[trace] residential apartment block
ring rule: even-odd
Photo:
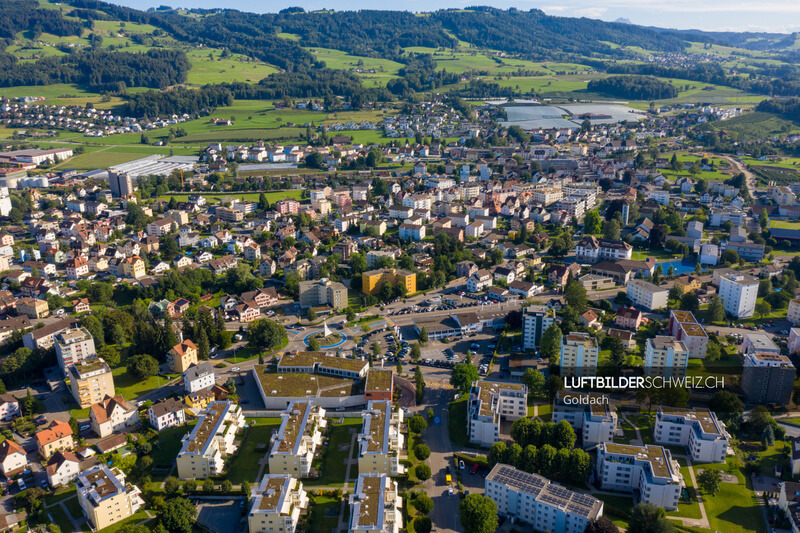
[[[324,306],[327,305],[336,310],[348,307],[348,290],[342,283],[329,281],[331,280],[324,278],[319,280],[299,282],[299,300],[300,304],[303,308]]]
[[[122,395],[118,395],[113,397],[107,396],[102,401],[92,405],[89,412],[89,418],[92,429],[99,437],[104,438],[118,432],[123,431],[139,423],[138,410],[124,399]]]
[[[615,408],[609,402],[607,396],[597,393],[558,391],[553,406],[552,421],[557,423],[565,419],[581,437],[583,447],[590,447],[603,442],[613,442],[613,437],[617,429],[618,419]]]
[[[393,269],[381,269],[368,271],[362,273],[362,293],[376,296],[380,291],[382,284],[387,283],[398,290],[403,291],[407,294],[411,294],[416,292],[416,273],[405,270],[391,268]]]
[[[268,474],[263,476],[258,486],[254,487],[251,492],[251,504],[248,516],[248,533],[294,533],[300,517],[301,512],[308,508],[309,498],[301,482],[294,477],[284,474]]]
[[[646,339],[645,349],[644,370],[646,376],[660,376],[667,379],[671,377],[684,377],[686,374],[686,369],[688,365],[688,351],[684,343],[671,336],[657,336],[653,338]]]
[[[485,479],[485,496],[496,502],[498,515],[510,518],[530,526],[531,530],[555,533],[583,533],[590,522],[599,518],[603,513],[603,502],[591,496],[571,491],[539,475],[525,472],[503,463],[497,463]]]
[[[673,460],[669,450],[660,446],[651,445],[637,446],[608,443],[603,443],[598,447],[597,468],[602,489],[629,492],[638,491],[640,502],[652,504],[670,511],[677,509],[683,481],[678,462]]]
[[[228,401],[216,401],[210,403],[208,407],[201,413],[193,430],[182,439],[182,447],[176,459],[178,475],[181,479],[204,479],[210,476],[222,474],[224,467],[224,458],[235,451],[234,441],[236,434],[244,425],[244,417],[238,405]]]
[[[75,400],[83,409],[101,401],[108,396],[115,397],[115,390],[112,372],[103,359],[98,357],[94,357],[68,367],[68,375],[70,382],[70,390]]]
[[[650,311],[665,308],[668,302],[668,290],[643,280],[635,279],[628,282],[627,287],[627,296],[635,305]]]
[[[787,319],[791,324],[796,325],[800,325],[800,298],[795,298],[790,301],[788,306]]]
[[[654,431],[655,443],[674,446],[680,445],[685,446],[691,455],[693,462],[724,462],[727,454],[728,444],[730,437],[725,426],[717,417],[715,413],[707,409],[683,409],[660,406],[656,415]]]
[[[472,384],[468,401],[467,426],[470,441],[485,446],[490,446],[499,440],[500,418],[515,420],[527,415],[527,387],[523,384],[494,382],[479,380]]]
[[[196,345],[191,340],[187,340],[172,347],[167,354],[167,362],[172,372],[182,374],[188,370],[192,365],[198,365],[198,350]]]
[[[72,450],[74,446],[73,432],[69,424],[62,421],[54,420],[46,427],[35,434],[35,438],[39,454],[46,459],[53,455],[56,452],[62,450]]]
[[[596,375],[599,352],[597,342],[595,338],[584,332],[574,332],[563,336],[561,341],[560,358],[559,364],[562,376],[587,377]]]
[[[623,241],[614,241],[603,239],[599,239],[593,236],[584,236],[576,245],[576,258],[579,262],[594,263],[605,260],[616,261],[621,260],[631,260],[633,247],[629,244]]]
[[[358,438],[359,449],[358,468],[358,473],[374,473],[395,476],[402,474],[404,470],[400,463],[400,454],[404,445],[404,438],[401,432],[403,420],[403,410],[393,408],[391,401],[370,401],[362,414],[362,428]]]
[[[747,318],[753,316],[755,309],[758,291],[758,279],[752,276],[746,274],[742,274],[738,273],[728,273],[720,275],[719,294],[724,303],[725,311],[737,318]]]
[[[671,310],[668,328],[669,333],[678,340],[683,342],[687,350],[689,358],[705,358],[708,341],[708,336],[703,326],[699,323],[691,312]]]
[[[555,318],[555,312],[546,306],[540,305],[533,305],[525,308],[523,315],[523,345],[526,350],[532,350],[538,348],[543,334],[554,322]]]
[[[744,364],[742,372],[741,385],[748,403],[763,404],[775,403],[779,405],[788,405],[791,398],[795,374],[795,367],[787,356],[770,353],[752,353],[744,355]]]
[[[354,492],[349,496],[350,514],[348,533],[399,533],[403,528],[402,499],[399,495],[397,483],[385,474],[360,474],[356,481]]]
[[[137,486],[126,483],[125,475],[116,468],[111,468],[104,464],[100,464],[78,476],[76,483],[78,501],[92,527],[96,531],[103,529],[128,518],[137,512],[145,504],[141,496],[141,491]]]
[[[322,435],[321,430],[325,428],[327,423],[324,409],[311,403],[293,402],[281,414],[282,422],[277,432],[271,438],[268,459],[270,473],[278,473],[292,475],[300,478],[309,476],[316,448],[322,444]]]
[[[81,362],[96,355],[95,343],[92,336],[86,328],[81,327],[64,331],[56,335],[54,339],[55,349],[59,367],[66,376],[68,367]]]

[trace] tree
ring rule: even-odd
[[[472,493],[465,497],[459,505],[459,514],[463,533],[492,533],[497,529],[498,523],[497,504],[491,499],[478,493]]]
[[[414,455],[418,460],[424,461],[429,457],[431,453],[430,448],[426,445],[422,443],[415,445],[413,449]]]
[[[766,230],[769,225],[769,219],[768,214],[766,209],[762,209],[759,215],[759,222],[760,228],[763,230],[761,231]]]
[[[669,289],[668,296],[669,300],[680,300],[680,299],[683,295],[683,290],[680,286],[676,285],[675,285]]]
[[[226,479],[222,482],[221,488],[221,492],[224,494],[230,494],[232,490],[232,484],[230,480]]]
[[[689,292],[682,295],[680,302],[680,309],[686,311],[697,313],[700,305],[698,296],[693,292]]]
[[[608,240],[619,240],[621,231],[620,224],[615,220],[610,220],[603,223],[603,237]]]
[[[136,355],[128,359],[128,363],[127,372],[139,380],[145,380],[158,374],[159,369],[159,365],[156,359],[149,355],[145,354]]]
[[[708,308],[708,317],[710,322],[714,323],[718,323],[723,321],[725,317],[725,310],[724,305],[721,299],[718,295],[712,296],[712,298]]]
[[[426,327],[422,327],[420,331],[419,338],[419,342],[423,344],[423,345],[427,343],[429,339],[428,333]]]
[[[418,464],[415,468],[415,474],[418,479],[423,481],[429,479],[431,475],[431,469],[429,465],[424,464]]]
[[[186,498],[179,497],[167,500],[163,507],[158,512],[158,517],[162,525],[170,532],[191,533],[197,512],[196,507]]]
[[[177,478],[170,475],[165,482],[164,488],[167,495],[174,495],[179,489],[179,483]]]
[[[478,369],[473,364],[467,363],[459,363],[454,366],[450,378],[450,384],[461,392],[468,392],[470,389],[473,382],[479,379]]]
[[[206,479],[203,483],[203,492],[208,493],[212,493],[215,489],[215,485],[213,480],[211,479]]]
[[[724,265],[731,266],[729,265],[734,265],[739,263],[739,255],[735,250],[731,249],[726,249],[723,253],[720,258],[720,262]]]
[[[356,314],[354,310],[352,308],[348,307],[346,310],[346,319],[349,323],[350,322],[354,321],[356,318]]]
[[[741,419],[745,406],[738,396],[728,391],[722,390],[716,392],[709,401],[709,407],[726,426],[738,425],[738,421]]]
[[[587,304],[587,292],[584,286],[574,278],[568,282],[564,292],[564,298],[568,306],[572,308],[576,313],[581,314],[586,310]]]
[[[408,423],[408,427],[410,431],[417,434],[421,434],[427,427],[427,422],[423,416],[416,414],[409,419]]]
[[[559,391],[564,389],[564,385],[562,380],[559,376],[551,375],[548,379],[545,387],[549,401],[552,402]]]
[[[755,308],[755,312],[763,319],[765,315],[769,314],[772,310],[771,304],[765,300],[757,302]]]
[[[313,336],[309,338],[308,342],[309,350],[312,351],[319,351],[320,349],[320,344],[319,339],[315,336]]]
[[[309,307],[306,313],[306,316],[309,321],[313,321],[317,319],[317,314],[312,307]]]
[[[588,235],[592,234],[596,234],[600,232],[601,228],[601,221],[600,216],[598,212],[593,210],[586,213],[583,221],[584,225],[584,233]]]
[[[430,533],[432,529],[432,522],[430,516],[417,516],[413,521],[414,533]]]
[[[426,515],[433,509],[434,505],[432,498],[426,494],[420,492],[414,499],[413,506],[420,512]]]
[[[421,354],[421,350],[420,345],[418,342],[411,345],[411,348],[410,353],[412,360],[414,360],[415,361],[420,358]]]
[[[697,475],[697,483],[704,493],[714,496],[717,492],[721,483],[722,477],[722,472],[717,469],[705,468],[702,472]]]
[[[670,533],[674,531],[672,524],[666,518],[666,511],[662,508],[649,503],[639,503],[633,510],[627,531],[629,533]]]
[[[557,424],[556,424],[553,436],[555,447],[561,449],[565,448],[569,449],[573,448],[577,437],[573,428],[566,420],[563,420]]]
[[[496,464],[500,463],[504,460],[506,453],[507,447],[505,443],[501,441],[494,443],[490,448],[489,452],[487,456],[487,463],[489,468],[493,468]]]
[[[602,516],[595,520],[591,521],[587,526],[585,533],[619,533],[619,528],[606,516]]]
[[[248,327],[248,344],[252,345],[257,351],[266,351],[280,346],[286,336],[286,332],[284,326],[268,319],[260,319],[250,323]]]
[[[116,346],[106,345],[98,350],[98,356],[102,358],[111,368],[117,367],[120,363],[120,353]]]
[[[528,368],[525,371],[522,377],[522,383],[526,385],[530,394],[533,396],[540,396],[544,394],[545,378],[543,374],[538,369]]]
[[[542,358],[549,359],[552,361],[560,354],[562,332],[559,326],[554,322],[544,331],[540,344],[540,353]]]
[[[765,431],[766,427],[775,424],[775,422],[767,408],[763,405],[759,405],[752,409],[749,416],[748,423],[752,432],[758,435],[762,434]]]

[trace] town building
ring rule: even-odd
[[[183,374],[184,390],[189,394],[214,386],[216,379],[214,369],[208,361],[204,361],[200,363],[190,366]]]
[[[48,483],[51,488],[67,485],[80,475],[80,461],[76,455],[69,451],[57,451],[47,462],[45,469],[48,479]]]
[[[160,431],[170,427],[177,427],[183,425],[186,420],[185,410],[184,406],[179,400],[172,398],[168,398],[155,403],[148,408],[148,416],[150,424],[157,430]]]
[[[362,293],[372,295],[378,295],[383,284],[389,284],[401,294],[409,295],[416,292],[416,273],[405,270],[392,268],[390,269],[380,269],[364,272],[362,274]]]
[[[647,339],[645,345],[644,371],[646,376],[660,376],[665,378],[676,377],[685,377],[688,364],[688,351],[684,343],[671,336],[655,336],[657,337]]]
[[[643,319],[643,313],[638,309],[631,307],[618,307],[615,319],[615,324],[620,327],[634,330],[635,331],[639,329]]]
[[[0,394],[0,422],[10,422],[16,417],[21,415],[20,403],[17,398],[10,394],[6,393],[7,394]]]
[[[167,363],[172,372],[182,374],[192,366],[198,364],[198,353],[197,346],[191,340],[187,340],[172,347],[167,354]]]
[[[93,530],[98,531],[130,517],[145,505],[140,490],[137,486],[126,483],[125,475],[118,468],[113,468],[101,463],[78,476],[76,483],[78,501],[90,523]]]
[[[504,463],[497,463],[486,477],[484,495],[496,503],[498,515],[528,525],[532,531],[546,531],[552,533],[583,533],[590,522],[599,519],[603,513],[603,502],[589,495],[571,491],[539,475],[522,471]]]
[[[597,470],[601,487],[605,490],[629,492],[637,491],[641,502],[652,504],[670,511],[677,509],[681,491],[684,483],[680,470],[680,465],[673,459],[669,450],[660,446],[651,445],[639,446],[627,445],[603,442],[597,449]]]
[[[139,422],[139,417],[137,408],[125,400],[121,394],[114,397],[107,396],[102,401],[92,405],[89,412],[89,418],[92,429],[101,439],[116,433],[121,432],[138,424]]]
[[[717,417],[715,413],[707,409],[684,409],[662,406],[658,406],[653,433],[657,444],[672,446],[680,445],[686,447],[694,462],[708,463],[713,462],[724,462],[726,457],[730,438],[725,426]]]
[[[300,305],[304,308],[324,306],[326,305],[336,310],[343,309],[348,306],[348,291],[344,284],[324,278],[323,279],[310,281],[299,281],[299,299]]]
[[[754,315],[758,291],[758,279],[750,275],[738,273],[729,273],[720,275],[719,294],[724,303],[725,311],[737,318],[748,318]]]
[[[392,402],[394,398],[394,390],[393,386],[394,376],[394,370],[391,368],[370,368],[365,383],[365,399],[367,402],[374,401],[387,401]]]
[[[225,458],[235,452],[236,448],[234,442],[237,432],[244,427],[245,420],[239,406],[229,401],[217,401],[212,403],[199,415],[197,423],[191,432],[183,437],[181,449],[176,460],[178,477],[182,479],[202,479],[221,474],[224,469]]]
[[[581,437],[583,447],[587,448],[603,442],[613,442],[613,436],[617,430],[618,418],[615,407],[610,404],[608,397],[602,394],[585,392],[558,391],[553,406],[552,421],[557,423],[565,419]]]
[[[661,309],[667,307],[668,301],[668,290],[646,281],[638,279],[635,279],[628,282],[626,295],[635,305],[650,311]]]
[[[595,338],[584,332],[573,332],[562,336],[561,341],[559,367],[560,365],[562,376],[586,377],[596,375],[599,352],[597,341]]]
[[[743,336],[741,347],[743,354],[749,354],[756,353],[781,355],[781,350],[772,340],[769,335],[758,333],[745,333]]]
[[[787,356],[770,353],[751,353],[744,355],[744,362],[740,386],[744,392],[747,403],[758,404],[767,404],[788,405],[791,399],[796,369]]]
[[[70,329],[62,332],[55,335],[55,349],[59,367],[62,371],[66,375],[70,366],[80,363],[87,359],[95,356],[96,352],[94,340],[92,336],[86,328],[81,327],[74,329]]]
[[[394,409],[390,401],[370,401],[362,414],[362,428],[358,438],[359,451],[358,462],[358,473],[375,473],[395,476],[403,474],[404,470],[400,462],[400,454],[404,446],[404,438],[402,433],[403,413],[402,409]]]
[[[312,463],[317,447],[322,444],[322,430],[326,427],[325,410],[309,402],[292,402],[281,415],[282,421],[278,430],[271,438],[268,459],[269,472],[287,474],[299,477],[307,477],[311,474]]]
[[[348,533],[399,533],[403,528],[402,499],[399,494],[397,483],[390,477],[384,474],[365,474],[359,473],[353,492],[349,497],[350,513]]]
[[[790,301],[788,306],[787,319],[791,324],[796,325],[800,325],[800,298],[795,298]]]
[[[526,350],[533,350],[538,348],[543,334],[554,322],[555,318],[555,312],[546,306],[540,305],[532,305],[524,309],[523,314],[523,345]]]
[[[629,244],[623,241],[614,241],[603,239],[599,239],[593,236],[585,236],[576,244],[575,251],[577,260],[584,263],[595,263],[606,260],[610,261],[627,260],[631,260],[633,247]]]
[[[28,465],[27,455],[24,449],[13,440],[8,438],[0,442],[0,470],[7,479],[11,478],[13,474],[24,469]]]
[[[45,428],[35,433],[35,438],[37,445],[38,452],[43,458],[47,459],[59,450],[72,450],[74,446],[73,432],[69,424],[66,422],[54,420]]]
[[[703,326],[699,323],[690,311],[671,310],[668,328],[669,333],[678,340],[683,342],[687,350],[689,358],[705,358],[708,341],[708,336]]]
[[[70,381],[70,389],[74,399],[82,409],[89,407],[93,404],[100,402],[107,396],[114,397],[115,390],[112,372],[103,359],[98,357],[93,357],[68,367],[68,377]]]
[[[527,387],[523,384],[494,382],[483,380],[473,382],[469,395],[467,413],[467,422],[468,434],[470,442],[489,447],[500,439],[500,419],[513,420],[527,416]]]
[[[294,533],[297,527],[301,513],[308,508],[309,498],[300,481],[294,477],[286,474],[268,474],[263,476],[259,484],[252,489],[250,510],[248,516],[248,533]]]

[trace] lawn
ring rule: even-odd
[[[234,192],[229,194],[211,193],[202,193],[196,193],[205,197],[209,203],[225,198],[232,199],[241,199],[247,201],[258,201],[261,193],[238,193]],[[301,200],[302,190],[291,189],[291,190],[272,191],[263,193],[270,204],[273,204],[280,200],[289,199]],[[174,197],[179,202],[184,202],[188,200],[189,194],[185,193],[178,193],[176,194],[167,194],[159,197],[158,199],[167,200]]]
[[[688,467],[686,461],[683,459],[677,459],[677,460],[681,466],[680,470],[686,484],[691,502],[689,503],[684,503],[684,499],[680,501],[678,510],[669,512],[667,512],[667,517],[679,517],[694,518],[698,519],[702,518],[699,504],[696,499],[695,488],[692,482]]]
[[[334,423],[334,420],[329,419],[327,433],[328,441],[323,454],[321,475],[319,479],[314,481],[313,485],[340,486],[344,484],[347,465],[347,460],[355,455],[351,445],[353,435],[350,430],[359,431],[363,421],[359,418],[344,418],[342,424]],[[355,479],[357,472],[357,468],[355,464],[350,471],[351,478]],[[347,445],[347,449],[339,450],[339,444]],[[304,483],[310,486],[312,483]]]
[[[66,513],[61,506],[55,506],[47,509],[47,513],[51,516],[55,524],[59,526],[62,532],[69,532],[73,530],[72,523]],[[84,515],[81,514],[73,518],[80,518]]]
[[[642,440],[644,444],[654,444],[653,435],[653,422],[654,416],[645,414],[641,414],[634,417],[628,417],[639,430]]]
[[[165,429],[159,432],[157,440],[153,445],[159,452],[151,454],[154,460],[153,467],[162,469],[169,468],[173,465],[182,445],[181,438],[191,431],[196,423],[196,419],[182,426]]]
[[[134,514],[126,520],[116,523],[108,527],[98,531],[95,533],[112,533],[117,531],[121,529],[124,525],[129,524],[133,525],[145,520],[150,520],[144,509],[140,511]]]
[[[314,503],[310,510],[308,519],[309,523],[309,531],[324,533],[329,533],[337,527],[339,518],[340,501],[330,497],[324,496],[313,496]],[[326,516],[326,510],[336,510],[336,513],[331,516]]]
[[[723,531],[727,533],[765,533],[762,515],[749,481],[738,469],[732,472],[726,469],[728,464],[710,463],[708,464],[694,464],[694,470],[709,468],[721,470],[735,474],[738,479],[738,484],[726,483],[721,483],[718,493],[714,496],[703,494],[706,509],[712,531]]]
[[[624,432],[624,437],[615,439],[615,442],[623,444],[630,444],[631,441],[637,439],[634,427],[626,421],[620,419],[620,425]]]
[[[67,499],[64,504],[71,515],[75,518],[79,519],[84,516],[84,512],[80,505],[79,501],[77,497],[73,498]]]
[[[234,458],[230,463],[226,476],[235,485],[247,481],[252,484],[257,481],[257,475],[260,469],[259,461],[266,456],[271,436],[279,427],[281,422],[281,418],[260,418],[248,420],[248,425],[255,421],[255,425],[249,425],[244,438]],[[261,445],[267,445],[260,449],[256,449]]]
[[[796,230],[800,229],[800,222],[781,221],[775,220],[770,220],[770,228],[789,229]]]
[[[168,382],[167,378],[156,376],[151,377],[146,380],[142,381],[127,373],[127,367],[117,367],[112,372],[116,393],[121,394],[126,400],[131,401],[140,396],[156,389]]]
[[[456,446],[469,446],[469,441],[466,429],[465,421],[467,416],[467,406],[468,394],[462,394],[460,398],[450,403],[448,414],[448,431],[452,444]]]
[[[633,501],[632,496],[600,494],[591,495],[603,501],[604,505],[603,514],[608,517],[622,530],[628,529],[628,521],[630,517],[629,513],[633,505]]]

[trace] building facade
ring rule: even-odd
[[[523,345],[526,350],[530,350],[537,349],[541,341],[542,336],[547,329],[554,323],[555,317],[554,311],[546,306],[535,305],[525,308],[523,315]]]
[[[89,407],[93,404],[103,401],[107,396],[115,397],[115,390],[112,372],[103,359],[98,357],[94,357],[68,367],[68,376],[70,380],[70,390],[75,400],[82,409]]]
[[[646,340],[644,366],[645,375],[650,376],[660,376],[665,378],[676,377],[684,377],[686,374],[686,369],[688,365],[688,351],[684,343],[671,336],[658,336]]]
[[[790,359],[786,356],[769,353],[752,353],[744,355],[744,364],[742,372],[741,384],[747,403],[788,405],[791,399],[794,380],[796,370]]]
[[[277,433],[272,436],[270,443],[270,451],[268,456],[269,472],[287,474],[299,477],[306,477],[310,474],[312,463],[317,446],[322,445],[322,431],[327,425],[324,409],[311,403],[291,403],[281,415],[282,421]]]
[[[587,448],[603,442],[613,442],[613,436],[617,430],[618,418],[615,408],[610,404],[607,398],[604,394],[579,392],[559,391],[556,396],[553,406],[552,421],[557,423],[565,419],[581,437],[583,447]]]
[[[211,403],[200,415],[194,429],[182,438],[182,447],[176,459],[178,475],[181,479],[202,479],[221,474],[224,469],[224,459],[236,450],[234,442],[237,433],[244,425],[245,421],[240,408],[236,404],[226,401],[217,401]]]
[[[96,531],[103,529],[128,518],[136,513],[145,504],[141,496],[141,491],[137,486],[126,483],[125,475],[116,468],[111,468],[104,464],[100,464],[79,475],[76,482],[78,501],[92,527]]]
[[[479,380],[472,384],[468,401],[467,415],[468,433],[470,441],[484,446],[490,446],[499,440],[500,423],[501,417],[512,421],[527,415],[527,387],[523,384],[494,382]]]
[[[660,446],[649,445],[637,446],[608,443],[603,443],[598,447],[597,470],[602,488],[606,490],[629,492],[638,492],[640,501],[658,506],[670,511],[677,509],[683,482],[678,463],[673,460],[669,450]]]
[[[300,481],[294,477],[284,474],[268,474],[263,476],[258,486],[254,487],[251,492],[251,504],[248,516],[248,533],[295,533],[301,512],[308,508],[309,498]]]
[[[394,409],[390,401],[370,401],[362,414],[362,428],[358,438],[359,451],[358,462],[358,472],[384,474],[391,476],[401,475],[404,471],[400,463],[400,454],[404,446],[404,437],[402,433],[403,413],[402,409]]]
[[[754,315],[756,302],[758,293],[758,279],[750,275],[738,273],[727,273],[720,276],[719,291],[719,296],[723,301],[726,312],[737,318],[748,318]]]
[[[583,332],[575,332],[562,336],[560,352],[560,359],[559,363],[562,376],[586,377],[596,375],[599,351],[596,339],[588,334]]]
[[[689,452],[694,462],[724,462],[727,454],[728,444],[730,438],[725,426],[717,417],[715,413],[707,409],[683,409],[659,406],[656,416],[654,431],[655,443],[674,446],[683,445]]]

